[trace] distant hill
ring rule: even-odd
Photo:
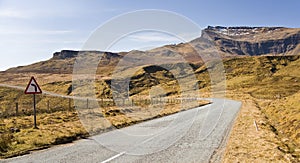
[[[171,45],[167,45],[146,51],[139,51],[135,50],[128,52],[117,53],[97,51],[83,51],[63,50],[60,52],[55,52],[51,59],[26,66],[22,66],[9,69],[5,72],[19,73],[18,72],[50,73],[63,73],[67,74],[72,73],[75,58],[80,54],[88,55],[92,58],[102,56],[99,66],[102,72],[106,72],[111,71],[113,67],[117,65],[121,58],[125,56],[137,56],[141,57],[143,56],[160,58],[158,62],[164,63],[167,59],[169,63],[175,56],[182,56],[187,61],[194,64],[202,62],[200,55],[204,56],[218,53],[223,58],[238,56],[278,55],[292,55],[299,54],[300,50],[300,28],[268,27],[227,27],[217,26],[215,27],[209,26],[203,30],[201,36],[189,42]],[[131,63],[129,62],[135,63],[137,58],[132,58],[128,57],[126,62]],[[177,63],[183,60],[173,59]]]

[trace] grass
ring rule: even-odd
[[[224,62],[227,72],[227,91],[234,91],[230,98],[241,100],[247,103],[251,102],[252,104],[248,106],[243,106],[239,118],[244,117],[237,121],[230,139],[227,152],[225,155],[225,162],[230,160],[243,161],[248,160],[247,162],[257,161],[268,162],[272,161],[293,162],[300,161],[299,149],[300,145],[299,140],[299,134],[300,130],[299,126],[300,122],[299,94],[300,88],[300,75],[298,70],[300,63],[300,56],[285,56],[271,57],[265,57],[237,58],[232,60],[228,60]],[[262,129],[258,132],[254,130],[253,121],[257,119],[258,126]],[[245,128],[249,128],[250,131],[244,132]],[[242,140],[245,136],[247,140]],[[274,156],[268,154],[272,152]],[[264,152],[266,149],[269,153]],[[258,153],[251,153],[256,151]],[[273,157],[277,159],[272,160]]]
[[[55,144],[60,144],[64,143],[71,142],[79,138],[88,136],[88,134],[82,126],[76,113],[72,112],[67,112],[59,111],[61,112],[37,114],[38,129],[33,129],[33,116],[26,116],[12,117],[2,120],[2,124],[6,129],[5,133],[11,137],[10,141],[6,140],[6,151],[2,151],[0,156],[5,158],[23,154],[28,153],[29,151],[43,148],[47,148]],[[12,129],[17,129],[20,131],[12,131]]]
[[[248,94],[244,94],[239,92],[230,92],[226,95],[230,98],[242,101],[242,106],[238,116],[232,129],[225,153],[223,158],[223,162],[283,162],[287,162],[285,154],[278,150],[277,149],[278,145],[280,142],[277,138],[275,133],[272,132],[268,123],[268,119],[262,114],[259,108],[256,104],[255,99]],[[258,127],[258,132],[256,129],[253,122],[256,122]]]
[[[299,131],[300,127],[299,123],[300,119],[300,107],[299,103],[300,95],[300,90],[299,92],[285,98],[275,100],[271,102],[260,102],[260,105],[264,108],[264,112],[267,117],[269,117],[269,120],[276,130],[276,132],[278,136],[281,140],[283,144],[280,149],[286,153],[292,153],[295,157],[300,158],[300,133]]]

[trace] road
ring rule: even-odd
[[[74,163],[91,162],[100,162],[104,163],[109,162],[174,162],[219,162],[223,154],[230,130],[241,105],[241,103],[233,100],[217,99],[211,99],[213,103],[205,106],[181,112],[175,114],[141,123],[132,126],[98,135],[69,144],[52,147],[53,148],[32,152],[31,154],[3,160],[3,162],[15,162],[19,163],[36,162],[70,162]]]

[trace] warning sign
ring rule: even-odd
[[[41,94],[42,92],[42,91],[39,86],[34,77],[32,77],[27,86],[25,90],[25,94]]]

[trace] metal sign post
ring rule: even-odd
[[[33,95],[33,100],[34,114],[34,129],[38,129],[36,121],[36,98],[34,97],[36,97],[34,93]]]
[[[36,121],[36,94],[41,94],[42,92],[42,91],[39,86],[34,77],[32,77],[27,86],[24,93],[27,94],[33,94],[33,101],[34,117],[34,129],[38,129]]]

